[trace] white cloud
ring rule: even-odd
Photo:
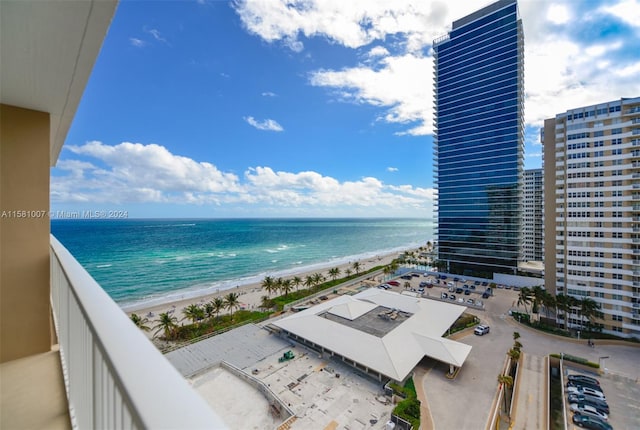
[[[328,87],[338,89],[342,98],[360,103],[364,103],[387,108],[386,114],[380,119],[392,123],[418,123],[412,128],[405,132],[412,135],[423,135],[431,132],[430,120],[433,114],[432,109],[432,84],[433,62],[431,57],[420,57],[408,54],[400,57],[387,57],[379,61],[379,69],[362,66],[344,69],[340,71],[324,70],[313,72],[310,77],[311,85]]]
[[[151,28],[152,29],[145,28],[144,31],[152,36],[155,40],[166,43],[167,41],[161,34],[159,30]]]
[[[275,97],[278,95],[272,92],[268,91],[267,92],[263,92],[261,95],[265,97]]]
[[[547,10],[546,18],[554,24],[559,25],[565,24],[571,20],[571,14],[569,10],[565,5],[559,4],[551,4]]]
[[[131,37],[133,38],[129,38],[130,43],[132,46],[140,48],[146,46],[146,42],[140,39]]]
[[[625,0],[617,3],[612,6],[605,6],[601,8],[601,12],[615,16],[627,24],[634,27],[640,27],[640,1],[636,0]]]
[[[377,119],[390,123],[411,124],[407,130],[398,134],[424,135],[432,133],[433,103],[432,85],[433,67],[432,59],[424,54],[430,51],[432,40],[448,31],[452,22],[478,9],[475,3],[462,1],[440,2],[401,0],[394,1],[354,0],[346,2],[339,0],[237,0],[234,6],[247,30],[270,43],[279,41],[289,46],[300,38],[318,37],[354,49],[380,43],[366,50],[364,64],[336,69],[320,69],[309,74],[312,85],[330,87],[341,100],[382,107],[386,112]],[[640,78],[636,61],[618,60],[615,56],[628,49],[626,40],[606,44],[596,43],[591,38],[569,39],[567,26],[597,26],[599,22],[592,17],[604,13],[616,16],[632,26],[640,26],[640,5],[638,0],[624,0],[614,5],[600,8],[591,3],[592,11],[584,10],[585,4],[562,1],[521,0],[519,4],[525,35],[525,113],[527,125],[540,126],[541,120],[572,107],[591,104],[640,93]],[[618,71],[603,73],[608,63],[617,65]],[[392,46],[394,54],[389,53]]]
[[[113,146],[106,145],[100,142],[90,142],[80,146],[68,146],[64,148],[75,155],[99,161],[105,167],[100,167],[89,161],[70,159],[60,160],[51,177],[51,202],[56,205],[68,203],[105,204],[157,203],[229,205],[247,208],[253,207],[272,212],[305,214],[322,213],[331,209],[336,213],[343,213],[348,209],[353,214],[367,207],[369,214],[382,213],[392,206],[400,214],[404,208],[411,215],[416,208],[429,212],[434,191],[413,187],[409,185],[395,186],[386,185],[376,178],[366,177],[356,181],[340,181],[313,171],[293,172],[275,171],[269,167],[248,168],[242,178],[221,171],[211,163],[198,161],[171,153],[164,147],[153,144],[146,145],[126,142]]]
[[[284,130],[282,126],[273,119],[266,119],[262,121],[257,121],[253,116],[247,116],[249,117],[244,117],[245,121],[249,124],[257,129],[261,130],[270,131],[275,131],[279,132]]]
[[[395,167],[387,167],[386,171],[387,170],[389,172],[397,172],[399,169]]]
[[[376,46],[369,51],[367,55],[371,58],[381,57],[385,57],[389,55],[390,55],[389,51],[385,48],[381,46]]]

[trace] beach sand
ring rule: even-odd
[[[210,301],[216,297],[223,297],[231,292],[237,293],[239,297],[240,309],[245,309],[250,310],[258,308],[262,300],[262,296],[268,295],[266,291],[262,289],[260,282],[227,289],[211,294],[151,306],[136,308],[130,308],[126,310],[127,315],[135,314],[148,319],[147,325],[151,327],[155,326],[160,313],[168,312],[173,314],[178,320],[180,324],[184,318],[183,309],[192,304],[198,304],[202,305]],[[359,261],[361,266],[360,273],[364,272],[375,266],[385,266],[390,264],[393,260],[399,256],[403,252],[395,252],[390,254],[382,254],[378,256]],[[298,275],[303,281],[309,275],[316,273],[320,273],[329,280],[328,270],[335,267],[340,269],[340,277],[344,276],[345,270],[348,268],[352,269],[353,262],[349,262],[344,264],[290,275],[282,278],[292,278]],[[153,329],[147,333],[150,338],[153,337],[154,331]],[[301,285],[298,289],[302,290],[307,288]],[[220,314],[229,313],[225,309]],[[277,292],[271,295],[273,296],[279,295]],[[190,323],[187,319],[184,324]],[[411,251],[414,249],[409,249],[406,251]]]

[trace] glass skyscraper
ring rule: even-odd
[[[438,244],[438,260],[446,263],[450,273],[473,274],[498,272],[514,273],[521,258],[524,162],[523,83],[523,31],[516,0],[501,0],[454,22],[451,31],[433,42],[435,66],[435,106],[434,167],[437,192]]]

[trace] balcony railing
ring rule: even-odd
[[[220,418],[130,320],[127,316],[55,237],[51,236],[51,298],[56,328],[60,346],[60,352],[72,426],[81,429],[117,428],[122,429],[178,429],[220,429],[227,428]]]

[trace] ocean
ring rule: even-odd
[[[433,239],[433,221],[428,219],[137,219],[115,220],[51,220],[51,233],[63,244],[116,302],[125,309],[158,304],[201,295],[261,281],[266,276],[288,276],[292,274],[323,269],[413,247],[422,246]]]

